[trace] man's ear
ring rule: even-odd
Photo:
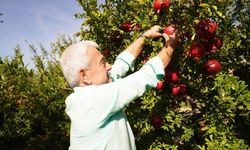
[[[82,84],[82,83],[86,85],[91,85],[92,83],[92,82],[89,77],[85,70],[81,69],[83,70],[80,70],[79,74],[80,80],[80,84]]]

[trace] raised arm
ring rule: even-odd
[[[124,50],[117,58],[115,62],[112,67],[112,68],[109,72],[110,76],[112,79],[112,81],[114,81],[124,76],[129,69],[131,69],[133,70],[134,65],[133,63],[134,61],[138,56],[141,52],[143,48],[144,43],[144,39],[147,38],[151,39],[162,36],[161,32],[160,34],[159,32],[160,26],[153,26],[152,28],[148,30],[144,33]]]
[[[162,36],[161,32],[160,34],[159,31],[160,27],[158,26],[153,26],[152,28],[148,30],[143,34],[136,40],[130,45],[127,47],[126,51],[130,52],[136,59],[141,52],[144,44],[144,38],[148,38],[151,39]]]
[[[97,114],[99,116],[91,117],[99,120],[101,126],[105,121],[110,116],[123,108],[133,100],[137,98],[142,95],[147,90],[151,88],[156,86],[157,82],[164,77],[164,70],[168,65],[171,59],[171,56],[174,50],[172,43],[173,39],[168,36],[164,34],[163,36],[166,40],[166,44],[164,48],[159,52],[157,56],[149,60],[141,69],[130,75],[122,79],[120,79],[112,83],[97,86],[95,90],[98,94],[94,95],[98,101],[92,103],[97,103],[93,106],[97,107],[95,109],[103,113]]]
[[[164,40],[168,42],[165,43],[165,45],[162,49],[158,54],[157,56],[162,60],[164,68],[166,68],[170,61],[171,60],[174,49],[173,47],[175,46],[175,41],[176,43],[175,35],[174,37],[172,36],[168,36],[167,34],[163,33],[163,37],[166,39]]]

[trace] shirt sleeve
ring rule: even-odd
[[[134,73],[122,79],[120,79],[114,82],[98,86],[96,90],[96,94],[94,99],[99,100],[94,102],[95,110],[99,111],[99,117],[97,116],[100,120],[99,120],[101,125],[112,115],[123,108],[129,103],[140,96],[147,90],[151,88],[156,86],[157,82],[164,77],[164,67],[160,58],[158,57],[154,57],[154,58],[147,62],[141,69]]]
[[[109,75],[112,80],[115,81],[115,80],[120,78],[124,76],[130,68],[133,72],[134,68],[135,57],[132,54],[127,51],[123,51],[120,55],[117,56],[116,60],[112,66],[111,70],[109,71]]]

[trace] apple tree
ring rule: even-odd
[[[250,103],[249,80],[249,53],[250,43],[249,39],[250,25],[250,2],[246,0],[150,0],[107,0],[100,2],[96,0],[78,0],[79,5],[82,7],[83,11],[75,14],[76,18],[84,19],[81,30],[76,35],[83,40],[87,39],[96,41],[100,46],[103,53],[112,64],[116,56],[121,52],[142,33],[154,25],[161,25],[162,31],[168,34],[178,29],[179,40],[171,62],[165,71],[165,78],[157,84],[157,87],[147,92],[141,97],[130,104],[125,110],[134,132],[138,149],[245,149],[249,148],[250,140]],[[163,47],[163,38],[153,39],[154,40],[145,39],[145,45],[142,53],[136,61],[136,68],[138,69],[150,58],[156,55],[159,50]]]
[[[48,51],[42,46],[38,47],[34,45],[30,44],[29,45],[33,53],[33,59],[34,65],[32,68],[24,64],[22,50],[18,45],[15,49],[14,57],[7,57],[3,59],[0,56],[0,144],[2,150],[16,149],[20,150],[25,149],[67,149],[69,145],[69,135],[70,121],[65,112],[65,99],[68,94],[72,92],[65,81],[58,60],[59,56],[64,49],[76,41],[71,38],[60,37],[56,42],[52,44],[52,50]]]

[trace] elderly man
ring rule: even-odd
[[[135,150],[136,148],[134,136],[126,116],[123,112],[123,108],[133,100],[139,97],[147,90],[156,86],[157,82],[164,76],[164,69],[170,62],[173,51],[172,42],[173,44],[174,39],[164,34],[159,33],[159,26],[154,26],[136,40],[124,51],[119,55],[113,65],[106,63],[104,57],[98,50],[98,46],[95,42],[87,41],[83,41],[70,46],[62,54],[60,62],[65,77],[70,86],[74,89],[74,92],[67,97],[66,102],[66,112],[71,121],[70,138],[70,150]],[[124,76],[129,69],[133,69],[133,64],[136,58],[140,53],[143,47],[144,42],[144,38],[152,38],[161,37],[162,35],[165,39],[166,43],[158,55],[151,59],[139,70],[125,77]]]

